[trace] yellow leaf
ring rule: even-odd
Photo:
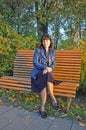
[[[29,96],[28,98],[27,96],[25,99],[26,102],[29,102],[30,100]]]
[[[28,115],[23,118],[26,120],[27,120],[31,117]]]
[[[82,120],[82,118],[79,114],[76,118],[80,121]]]
[[[79,125],[83,127],[84,126],[86,126],[86,124],[81,122],[79,122]]]
[[[9,100],[14,102],[16,99],[17,98],[9,97],[8,98]]]
[[[38,96],[40,95],[36,94],[36,98],[40,97]]]
[[[75,104],[76,109],[77,108],[81,108],[77,105],[79,104]]]
[[[2,99],[0,99],[0,105],[2,103]]]

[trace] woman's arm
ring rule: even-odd
[[[40,49],[37,48],[34,53],[33,61],[33,65],[38,69],[45,69],[47,66],[43,64],[40,63]]]
[[[55,50],[52,50],[52,62],[50,66],[49,67],[53,69],[56,65],[56,54]]]

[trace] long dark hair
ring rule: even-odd
[[[53,48],[53,43],[50,35],[48,34],[44,34],[46,35],[43,35],[41,39],[41,43],[39,44],[39,48],[44,48],[43,43],[44,40],[49,39],[50,40],[50,44],[49,49],[52,48]]]

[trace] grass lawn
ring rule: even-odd
[[[66,111],[67,103],[67,99],[65,98],[60,97],[56,97],[59,105],[59,109],[57,111],[53,109],[49,96],[48,95],[46,106],[46,110],[49,116],[59,117],[64,118],[70,118],[68,119],[78,120],[78,121],[86,124],[86,97],[78,97],[74,99],[73,100],[71,104],[70,109],[67,113]],[[39,112],[37,111],[39,111],[40,103],[40,95],[36,94],[28,93],[22,91],[8,90],[4,89],[0,89],[0,104],[4,103],[5,105],[9,105],[14,107],[23,108],[29,111]]]

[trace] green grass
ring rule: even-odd
[[[47,101],[46,106],[46,110],[49,116],[59,117],[64,118],[66,117],[70,119],[78,120],[78,121],[86,123],[86,97],[78,97],[72,101],[70,108],[70,109],[67,113],[66,111],[67,103],[67,99],[65,98],[60,97],[56,97],[57,99],[57,101],[59,105],[59,109],[58,111],[54,110],[51,104],[51,99],[50,101],[49,95]],[[40,103],[41,103],[40,99],[40,95],[36,94],[28,93],[26,93],[22,91],[8,90],[4,89],[0,89],[0,103],[4,103],[4,104],[13,106],[14,107],[18,107],[26,109],[26,110],[31,111],[37,112],[39,111]]]

